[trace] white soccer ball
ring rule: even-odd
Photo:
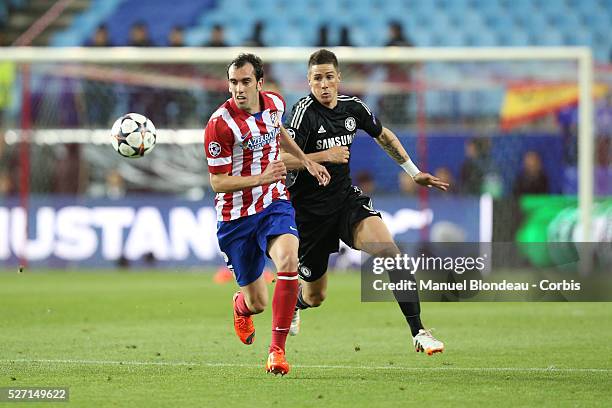
[[[141,157],[147,154],[154,148],[156,141],[156,129],[151,120],[140,114],[136,113],[129,113],[115,120],[111,130],[111,142],[114,149],[122,156],[130,158],[136,158]]]

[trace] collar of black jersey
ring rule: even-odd
[[[330,108],[326,106],[319,102],[317,98],[315,97],[313,93],[310,93],[309,96],[314,102],[316,104],[323,108],[334,111],[339,105],[340,101],[338,99],[336,105],[334,108]]]

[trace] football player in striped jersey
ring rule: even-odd
[[[262,273],[266,254],[271,258],[278,271],[272,304],[272,336],[266,368],[268,372],[285,375],[291,369],[285,358],[285,344],[296,302],[298,286],[297,265],[298,237],[293,208],[288,198],[285,182],[287,171],[279,156],[279,146],[299,158],[300,163],[322,185],[329,183],[329,174],[323,166],[306,157],[294,141],[282,130],[282,117],[285,110],[285,102],[279,94],[263,91],[263,62],[254,54],[241,54],[228,65],[227,73],[230,97],[211,117],[205,129],[205,148],[212,189],[216,192],[215,203],[218,221],[217,239],[228,267],[234,274],[240,289],[233,298],[235,332],[244,344],[253,344],[255,332],[252,316],[265,310],[268,298],[268,290]]]

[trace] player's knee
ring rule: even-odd
[[[304,295],[304,299],[307,304],[312,307],[317,307],[321,305],[325,299],[326,295],[325,291],[321,291],[313,293],[305,294]]]
[[[275,265],[278,271],[286,272],[290,272],[297,271],[298,265],[298,261],[297,254],[293,251],[284,251],[277,255],[274,261],[275,261]]]

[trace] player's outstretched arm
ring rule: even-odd
[[[262,174],[249,176],[232,176],[228,174],[210,174],[211,187],[215,193],[228,193],[263,185],[267,185],[286,179],[287,171],[283,162],[279,160],[273,160],[268,165]]]
[[[287,132],[281,124],[280,128],[281,134],[281,138],[280,138],[282,150],[292,156],[294,162],[293,164],[297,166],[293,168],[304,168],[318,180],[319,184],[324,186],[328,184],[330,180],[330,176],[326,168],[309,157],[304,153]],[[285,158],[281,156],[284,162]]]
[[[390,130],[384,127],[381,133],[375,140],[384,151],[410,175],[417,184],[424,186],[437,188],[443,191],[447,191],[449,184],[444,182],[438,178],[428,173],[421,172],[411,160],[408,154],[395,134]]]

